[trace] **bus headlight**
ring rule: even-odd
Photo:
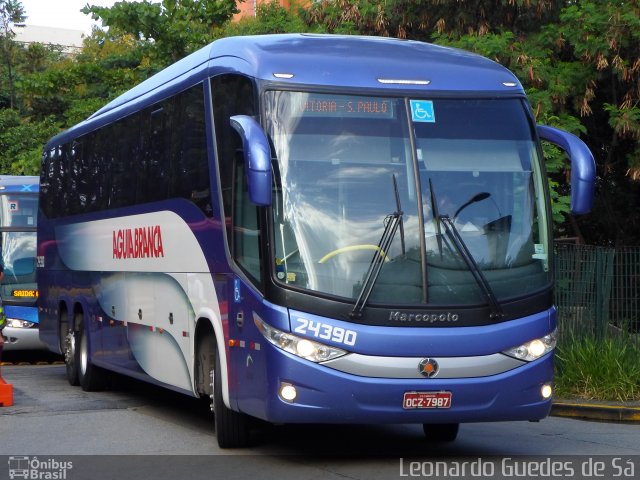
[[[502,352],[507,355],[520,360],[531,361],[538,359],[551,351],[555,348],[557,341],[557,330],[554,330],[553,332],[541,338],[535,339],[526,343]]]
[[[8,327],[17,328],[30,328],[34,327],[35,323],[29,321],[17,319],[9,318],[7,318],[7,325]]]
[[[254,315],[254,321],[257,327],[263,335],[270,343],[283,350],[316,363],[327,361],[348,354],[345,350],[293,335],[275,328],[262,321],[257,315]]]

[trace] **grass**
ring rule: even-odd
[[[561,398],[576,398],[591,400],[628,401],[640,401],[640,342],[628,336],[618,336],[601,339],[573,334],[564,334],[556,350],[555,395]]]

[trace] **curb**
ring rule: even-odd
[[[575,402],[559,401],[552,404],[551,415],[555,416],[573,418],[601,421],[627,423],[640,423],[640,406],[632,406],[616,404],[609,405],[607,404],[590,404]]]

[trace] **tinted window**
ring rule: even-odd
[[[209,172],[206,137],[206,128],[202,85],[198,85],[159,103],[76,139],[68,144],[56,146],[43,154],[43,207],[49,217],[61,216],[129,206],[174,198],[185,198],[195,203],[209,217],[212,213],[209,184]]]

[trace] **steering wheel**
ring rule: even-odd
[[[390,261],[386,254],[379,246],[371,244],[358,244],[344,247],[336,249],[328,253],[321,258],[318,263],[324,263],[330,259],[340,254],[341,254],[353,251],[368,250],[373,250],[378,251],[381,256],[383,257],[385,262]]]

